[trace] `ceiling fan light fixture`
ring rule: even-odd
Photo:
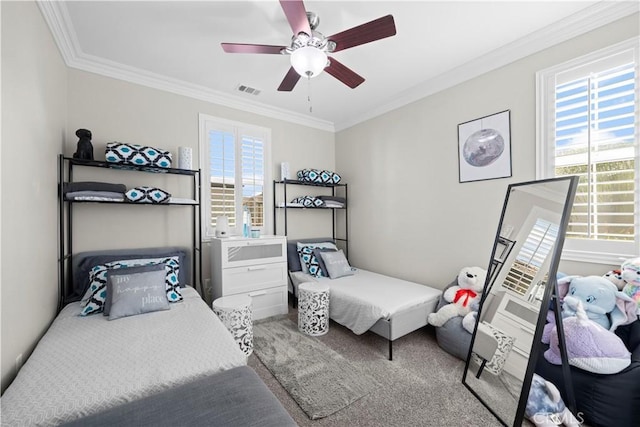
[[[327,56],[325,52],[315,47],[310,46],[306,46],[294,50],[291,54],[291,64],[292,66],[300,76],[312,78],[320,74],[327,65]]]

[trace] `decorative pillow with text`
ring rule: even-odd
[[[151,312],[163,310],[169,310],[169,303],[166,296],[165,283],[165,272],[162,264],[157,266],[137,267],[122,268],[109,270],[107,276],[107,291],[109,307],[109,320]]]
[[[115,261],[95,266],[90,270],[89,277],[89,286],[82,300],[84,307],[80,314],[82,316],[103,311],[107,296],[107,274],[109,270],[130,267],[163,264],[165,276],[165,289],[166,297],[169,302],[177,302],[183,299],[180,292],[178,276],[179,272],[179,265],[178,256],[165,258],[140,259]]]

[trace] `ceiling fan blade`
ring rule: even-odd
[[[329,58],[330,65],[323,70],[325,71],[351,88],[355,88],[365,81],[365,79],[344,65],[333,58]]]
[[[341,32],[326,38],[336,43],[336,48],[332,51],[335,52],[378,40],[395,35],[396,31],[393,15],[388,15]]]
[[[280,91],[292,91],[295,86],[300,78],[300,76],[293,67],[291,67],[283,80],[277,90]]]
[[[280,0],[280,4],[293,31],[294,36],[301,32],[311,35],[311,30],[307,16],[305,7],[302,0]]]
[[[223,50],[228,53],[239,53],[262,54],[280,54],[282,50],[286,48],[285,46],[262,45],[254,44],[225,43],[221,43]]]

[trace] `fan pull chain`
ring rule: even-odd
[[[311,78],[309,77],[307,78],[308,84],[308,94],[309,112],[312,113],[313,113],[312,109],[311,90]]]

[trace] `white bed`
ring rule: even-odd
[[[330,286],[330,318],[347,327],[358,335],[370,330],[379,320],[388,320],[417,307],[422,307],[425,311],[434,310],[442,291],[415,283],[356,268],[355,274],[336,279],[318,278],[318,281]]]
[[[387,339],[389,343],[389,361],[393,358],[392,345],[393,341],[428,324],[427,316],[435,310],[442,291],[420,284],[356,268],[354,275],[331,279],[325,277],[313,278],[309,275],[311,281],[316,280],[330,285],[330,301],[329,306],[330,318],[359,335],[369,330]],[[298,271],[300,264],[297,258],[297,243],[331,241],[331,238],[288,241],[288,259],[290,271]],[[289,286],[296,301],[297,295],[295,287],[297,283]]]
[[[219,319],[215,316],[193,288],[182,288],[184,301],[172,304],[169,310],[122,318],[111,321],[100,313],[85,317],[78,316],[81,309],[80,302],[68,304],[55,320],[2,398],[2,426],[33,425],[56,425],[118,406],[194,380],[203,376],[246,365],[246,358]]]

